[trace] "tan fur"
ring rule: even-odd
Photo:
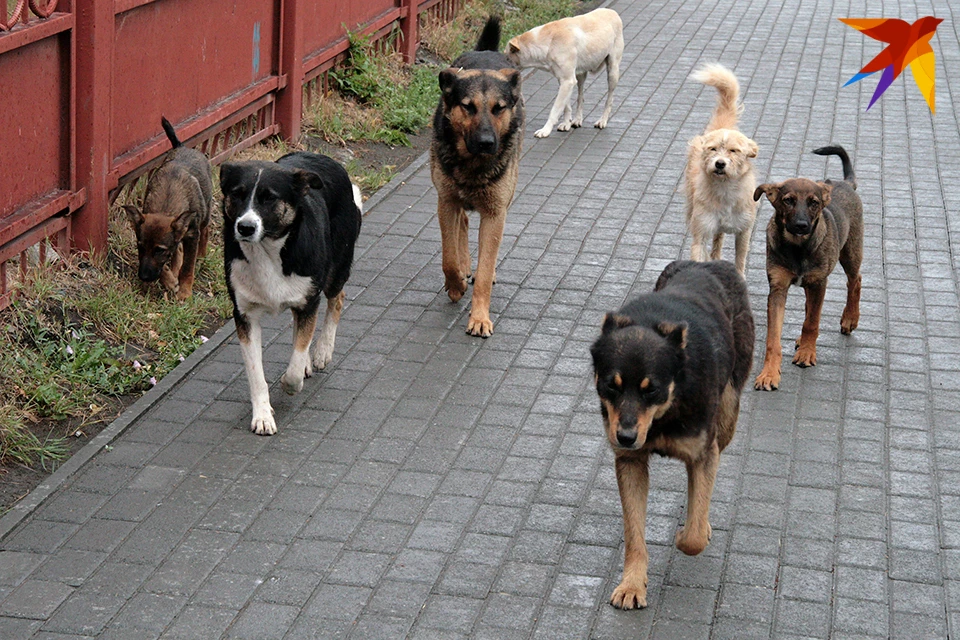
[[[690,139],[685,174],[686,196],[686,220],[692,236],[691,259],[698,261],[721,259],[724,233],[736,234],[736,266],[741,275],[745,273],[749,244],[756,218],[757,204],[753,198],[756,181],[751,159],[757,156],[758,148],[755,142],[736,129],[738,117],[743,108],[739,103],[739,84],[735,75],[720,64],[711,64],[693,74],[693,79],[718,88],[717,105],[703,135]]]
[[[557,97],[544,126],[535,132],[535,138],[549,137],[555,125],[560,132],[583,126],[583,89],[588,73],[597,73],[606,64],[608,88],[603,114],[594,126],[601,129],[606,127],[612,111],[613,93],[619,81],[619,68],[623,53],[623,26],[619,16],[614,10],[601,8],[582,15],[560,19],[535,28],[510,40],[505,53],[521,68],[534,68],[548,71],[556,77],[560,85]],[[570,102],[574,87],[578,88],[576,114],[571,111]]]

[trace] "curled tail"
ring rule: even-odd
[[[851,162],[847,153],[843,147],[839,145],[831,145],[818,148],[812,151],[815,154],[823,156],[835,155],[839,157],[842,163],[844,177],[844,181],[850,183],[853,188],[857,188],[856,176]]]
[[[171,143],[173,148],[177,148],[182,146],[182,144],[178,138],[172,125],[163,115],[161,118],[161,124],[163,129]]]
[[[717,103],[711,119],[706,128],[705,133],[717,129],[733,129],[737,127],[738,117],[744,107],[738,103],[739,97],[739,83],[734,73],[722,65],[715,63],[706,65],[692,74],[692,79],[707,85],[715,87],[718,91]]]
[[[499,51],[499,45],[501,34],[501,20],[499,16],[492,15],[488,19],[480,36],[475,49],[477,51]]]

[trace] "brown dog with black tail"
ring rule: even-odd
[[[153,282],[159,279],[164,287],[180,300],[188,299],[192,293],[197,258],[205,255],[212,204],[212,180],[210,163],[203,153],[182,145],[169,121],[162,117],[162,126],[173,147],[166,155],[161,165],[150,178],[142,206],[128,205],[123,206],[136,233],[139,261],[138,276],[141,281]]]

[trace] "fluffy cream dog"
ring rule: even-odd
[[[534,68],[550,71],[560,82],[558,94],[545,125],[534,134],[538,139],[549,136],[555,125],[560,132],[581,126],[583,121],[583,88],[588,73],[596,73],[606,64],[608,87],[606,103],[602,116],[593,126],[601,129],[606,127],[612,110],[613,93],[619,81],[619,68],[624,49],[622,20],[612,9],[597,9],[583,15],[560,19],[535,28],[509,40],[506,53],[521,69]],[[572,117],[570,101],[574,87],[578,88],[576,114]]]
[[[752,196],[757,183],[750,159],[757,156],[758,148],[756,143],[736,129],[738,117],[743,108],[738,104],[739,84],[735,75],[721,64],[710,64],[695,72],[691,78],[718,89],[717,105],[704,133],[689,142],[686,170],[686,219],[693,238],[691,259],[697,261],[720,259],[724,233],[736,234],[736,267],[742,276],[745,272],[750,240],[756,217],[757,205]]]

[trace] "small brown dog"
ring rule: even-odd
[[[131,205],[124,206],[137,237],[139,265],[138,276],[144,283],[160,280],[162,285],[182,301],[192,296],[196,260],[205,254],[212,206],[212,181],[210,163],[202,152],[181,145],[170,122],[162,118],[162,126],[173,147],[166,155],[163,162],[149,180],[142,207]]]
[[[520,153],[524,127],[524,115],[520,74],[508,57],[498,51],[500,35],[500,19],[491,16],[484,28],[475,50],[465,53],[438,75],[442,94],[434,115],[434,137],[431,148],[431,177],[438,194],[438,219],[441,233],[442,263],[446,290],[451,301],[458,302],[466,291],[471,272],[467,210],[476,210],[480,215],[477,267],[467,333],[485,338],[492,334],[493,326],[489,310],[496,265],[508,208],[513,198],[518,178]]]
[[[774,390],[780,385],[782,356],[781,337],[787,292],[792,283],[804,287],[806,298],[806,312],[793,363],[801,367],[816,366],[816,343],[828,276],[839,261],[847,277],[847,301],[841,317],[841,334],[850,334],[858,325],[861,288],[860,269],[863,251],[863,215],[861,198],[855,193],[856,181],[853,167],[845,150],[840,145],[817,148],[813,153],[825,156],[834,154],[842,160],[844,181],[817,182],[799,177],[776,184],[769,183],[758,186],[754,194],[755,201],[764,193],[776,210],[767,227],[767,274],[770,289],[767,306],[767,335],[764,365],[755,382],[755,389]]]

